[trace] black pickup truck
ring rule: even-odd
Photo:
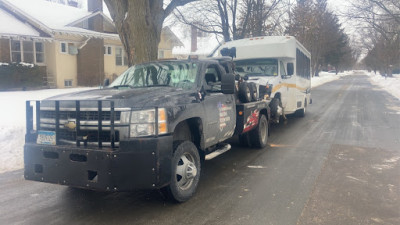
[[[199,60],[181,60],[159,61],[135,65],[122,74],[112,83],[105,88],[57,96],[41,101],[27,101],[27,130],[24,151],[25,179],[103,191],[130,191],[136,189],[161,189],[176,201],[181,202],[188,200],[194,193],[199,182],[202,160],[210,159],[230,149],[230,145],[223,142],[235,135],[239,135],[241,140],[255,147],[264,148],[267,144],[269,120],[269,110],[267,102],[258,100],[242,104],[237,95],[238,84],[232,70],[232,62],[225,59],[215,59]]]

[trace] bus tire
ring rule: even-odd
[[[304,106],[303,108],[296,111],[296,116],[299,117],[305,117],[306,109],[307,105],[307,101],[306,98],[304,102]]]
[[[247,103],[251,101],[251,96],[250,89],[248,83],[244,82],[243,82],[239,84],[239,93],[238,91],[239,100],[244,103]]]
[[[250,131],[250,135],[251,141],[252,146],[256,148],[263,148],[267,145],[269,128],[268,126],[268,122],[264,114],[261,114],[260,117],[259,122],[256,128]]]
[[[196,190],[200,179],[201,166],[199,153],[196,147],[192,142],[188,141],[178,141],[174,143],[174,152],[173,156],[171,160],[171,182],[168,186],[164,188],[163,192],[166,193],[169,198],[176,202],[180,203],[184,202],[188,200],[192,197]]]

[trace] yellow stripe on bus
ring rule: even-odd
[[[280,88],[285,87],[291,88],[295,88],[301,91],[303,91],[307,90],[307,88],[303,88],[299,87],[295,84],[285,83],[281,83],[273,87],[272,92],[273,93],[280,89]]]

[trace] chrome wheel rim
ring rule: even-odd
[[[177,185],[180,189],[185,190],[189,189],[191,187],[198,172],[197,168],[194,162],[195,162],[194,158],[191,154],[187,153],[184,153],[180,158],[177,165],[176,172],[176,176]]]

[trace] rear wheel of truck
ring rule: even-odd
[[[192,142],[188,141],[179,141],[174,144],[174,153],[173,157],[171,161],[171,181],[170,185],[165,188],[166,192],[171,199],[177,202],[184,202],[190,199],[195,192],[199,182],[201,169],[200,158],[198,151],[196,147]]]
[[[253,101],[257,101],[258,97],[258,93],[256,84],[254,83],[248,83],[249,88],[251,97],[252,102]]]
[[[268,135],[268,131],[269,127],[268,126],[268,122],[264,114],[261,114],[260,116],[259,123],[255,129],[250,131],[250,133],[249,135],[251,139],[252,146],[258,148],[263,148],[267,145]]]
[[[251,94],[249,86],[249,84],[245,82],[243,82],[239,84],[239,89],[238,96],[241,102],[246,103],[250,102],[251,100]]]

